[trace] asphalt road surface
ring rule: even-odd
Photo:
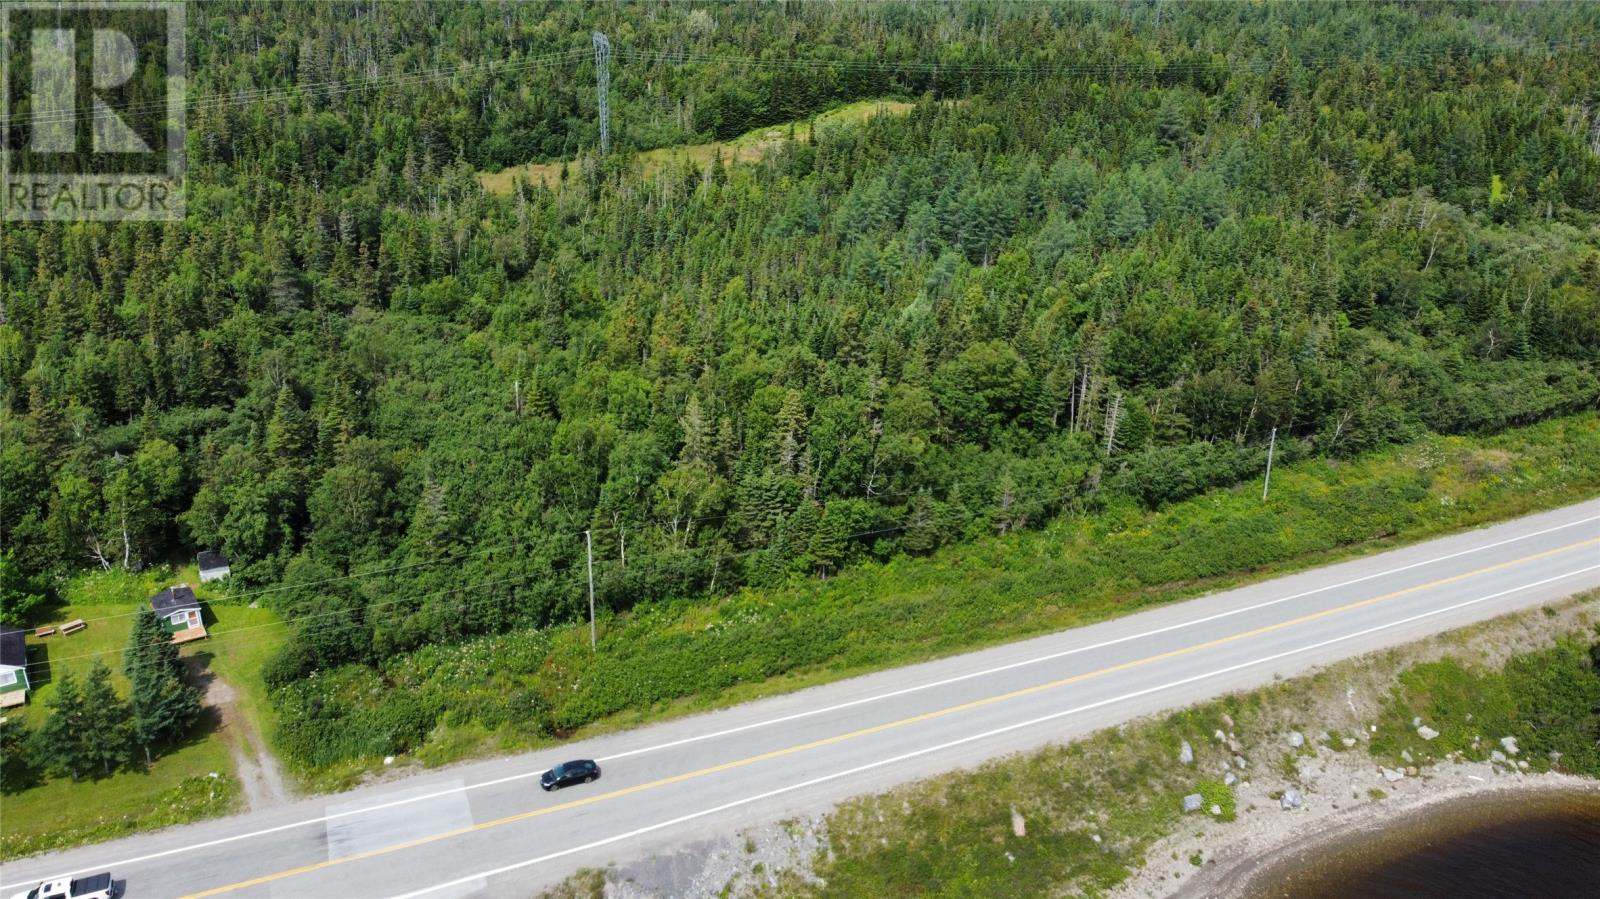
[[[525,896],[579,868],[632,859],[762,822],[823,809],[839,800],[1258,685],[1341,659],[1600,587],[1600,499],[1586,503],[1044,637],[857,678],[741,706],[531,754],[464,765],[250,814],[15,862],[0,870],[0,897],[54,875],[110,869],[132,897],[380,897]],[[555,762],[576,757],[596,757],[605,772],[598,782],[547,795],[539,789],[538,774]]]

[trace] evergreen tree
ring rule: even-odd
[[[171,642],[171,635],[164,630],[160,620],[151,608],[143,605],[134,617],[123,659],[123,671],[130,681],[144,672],[167,676],[180,676],[182,670],[177,646]]]
[[[169,744],[185,735],[199,719],[201,712],[200,694],[197,690],[178,677],[145,675],[133,682],[130,706],[130,736],[143,749],[147,763],[153,760],[152,746],[164,742]]]
[[[267,426],[267,450],[280,459],[300,458],[309,447],[312,434],[309,420],[289,384],[284,384],[277,392],[272,417]]]
[[[134,736],[131,707],[115,691],[110,682],[111,671],[101,662],[97,661],[86,677],[81,695],[84,736],[81,752],[87,772],[92,776],[109,776],[130,760]]]
[[[57,680],[54,693],[46,703],[51,713],[36,734],[35,745],[45,767],[52,772],[65,774],[75,781],[92,772],[94,759],[90,744],[94,737],[88,726],[84,696],[80,691],[76,680],[70,671],[63,671]]]
[[[0,721],[0,793],[15,794],[33,785],[38,777],[35,752],[34,736],[20,720],[10,718]]]
[[[133,737],[143,749],[147,763],[153,759],[153,746],[181,737],[199,718],[201,707],[199,691],[184,681],[178,650],[152,610],[143,607],[134,620],[124,658],[124,671],[132,685],[129,699]]]
[[[698,395],[691,394],[688,400],[681,421],[683,433],[683,444],[680,460],[687,462],[705,461],[711,458],[714,448],[714,439],[713,422],[703,411]]]

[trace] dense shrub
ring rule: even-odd
[[[1420,759],[1438,758],[1456,751],[1479,761],[1502,749],[1501,738],[1515,737],[1519,751],[1518,758],[1535,770],[1556,769],[1600,778],[1600,676],[1595,661],[1600,645],[1568,639],[1549,649],[1514,657],[1500,670],[1485,670],[1450,658],[1417,666],[1402,674],[1386,705],[1378,734],[1373,738],[1373,752],[1398,756],[1403,750]],[[1412,722],[1419,717],[1440,735],[1431,741],[1420,738]]]
[[[1091,621],[1176,597],[1208,581],[1383,537],[1426,534],[1588,493],[1600,484],[1600,417],[1586,415],[1480,440],[1429,438],[1389,452],[1349,461],[1306,460],[1279,468],[1270,502],[1261,502],[1259,483],[1212,491],[1151,514],[1130,498],[1113,501],[1094,514],[1058,520],[1041,532],[1020,532],[943,551],[926,560],[897,558],[848,570],[822,583],[807,579],[768,589],[749,589],[716,604],[683,600],[641,604],[626,616],[602,616],[598,652],[589,649],[587,626],[529,630],[396,655],[376,669],[353,665],[293,682],[278,691],[285,755],[305,768],[410,749],[439,727],[508,732],[523,741],[569,733],[599,719],[809,669],[855,670],[900,662],[988,641]],[[1552,721],[1568,720],[1584,697],[1528,687],[1516,705]],[[1464,673],[1436,679],[1433,693],[1445,709],[1472,703],[1483,686]],[[1536,685],[1544,669],[1512,667],[1507,678]]]

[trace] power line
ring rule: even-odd
[[[369,611],[455,593],[525,582],[539,575],[538,573],[529,573],[515,577],[494,579],[366,605],[360,610],[364,618]],[[339,617],[350,618],[350,613],[344,610],[307,613],[258,624],[241,626],[207,638],[206,646],[212,646],[231,636],[304,621]],[[127,646],[57,658],[51,658],[39,663],[29,663],[29,667],[43,667],[62,662],[101,657],[126,652]],[[467,603],[464,607],[473,608],[489,602],[504,603],[506,598],[494,597],[488,601],[482,599]],[[140,643],[139,648],[149,648],[162,643]],[[562,585],[560,580],[546,581],[552,586]]]
[[[539,574],[531,573],[514,577],[494,579],[366,605],[359,612],[365,619],[372,610],[388,608],[446,595],[527,582]],[[695,559],[670,558],[654,561],[642,567],[647,574],[695,565],[702,567],[772,551],[771,545]],[[331,618],[350,617],[350,613],[344,610],[302,614],[230,630],[207,640],[208,646],[223,642],[224,638],[271,627]],[[834,539],[854,540],[904,531],[917,524],[913,517],[906,517],[871,529],[840,535]],[[1041,510],[1077,495],[1077,490],[1020,500],[1011,508],[994,510],[1011,513],[1020,506],[1033,505]],[[28,664],[31,669],[56,663],[123,653],[126,646]],[[488,597],[461,603],[460,610],[477,609],[504,604],[518,597]],[[582,576],[544,581],[541,586],[558,587],[568,585],[579,587],[586,581]],[[622,570],[636,574],[642,566],[634,565]],[[616,560],[602,560],[602,565],[621,565]]]
[[[471,551],[464,550],[421,561],[391,565],[305,582],[287,583],[241,591],[227,591],[220,599],[233,602],[286,592],[302,590],[464,561],[497,553],[533,547],[539,541],[532,537],[521,537],[477,548]],[[578,539],[591,532],[659,530],[673,534],[680,525],[685,528],[725,521],[742,513],[730,512],[712,516],[677,519],[666,517],[592,526],[588,529],[554,533],[548,538],[552,542],[561,539]],[[909,497],[936,495],[928,487],[912,490],[876,493],[859,496],[842,496],[834,499],[861,499],[884,500]],[[140,614],[142,608],[131,611],[82,619],[87,623],[127,619]],[[959,490],[989,486],[989,482],[967,481],[949,485],[943,493],[947,497]],[[317,559],[321,562],[351,561],[349,556],[332,559]]]
[[[279,88],[262,88],[220,92],[190,100],[185,105],[190,110],[212,109],[255,102],[268,103],[297,99],[316,93],[333,94],[452,79],[462,75],[480,72],[486,75],[550,67],[582,58],[584,50],[568,50],[507,61],[472,62],[426,70],[360,78],[334,79]],[[74,121],[80,115],[98,118],[134,113],[159,113],[167,108],[166,100],[149,100],[125,105],[113,110],[104,106],[93,110],[72,108],[29,115],[21,119],[0,119],[0,129],[24,121],[35,125]]]
[[[1264,56],[1252,61],[1192,61],[1165,63],[1113,62],[1084,63],[970,62],[932,62],[917,60],[877,60],[800,57],[771,58],[622,48],[615,51],[618,56],[642,62],[654,60],[668,65],[715,64],[743,67],[801,70],[835,69],[882,72],[907,72],[923,74],[962,74],[1036,76],[1114,75],[1194,73],[1217,68],[1267,70],[1278,60]],[[1451,47],[1406,49],[1382,58],[1367,58],[1333,52],[1292,58],[1288,61],[1300,68],[1322,68],[1345,63],[1402,64],[1457,54],[1537,51],[1551,53],[1588,46],[1591,40],[1528,41],[1520,43],[1510,42],[1495,47]],[[1273,52],[1270,48],[1262,48],[1264,55]]]
[[[603,33],[596,31],[592,37],[595,60],[597,83],[597,103],[600,137],[600,156],[608,155],[610,143],[609,72],[612,49],[609,40]]]
[[[224,598],[233,601],[293,590],[298,590],[407,570],[425,567],[487,555],[509,548],[528,546],[533,542],[526,538],[495,545],[474,552],[449,555],[419,562],[403,564],[300,583],[284,584],[240,592],[229,592],[224,594]],[[130,612],[83,619],[87,623],[128,618],[140,614],[140,609]]]
[[[596,32],[593,38],[599,84],[609,83],[609,66],[600,64],[613,56],[640,62],[658,61],[669,65],[712,64],[811,71],[827,69],[933,74],[1012,75],[1017,77],[1193,74],[1220,68],[1266,71],[1276,60],[1261,58],[1251,62],[1091,63],[934,62],[918,60],[873,60],[808,57],[769,58],[612,47],[603,34]],[[518,60],[471,62],[420,71],[358,78],[332,79],[281,88],[261,88],[219,93],[189,101],[189,110],[211,109],[254,102],[278,102],[317,93],[332,94],[449,79],[472,73],[492,74],[548,67],[576,61],[587,53],[581,49],[547,52]],[[1591,46],[1593,40],[1531,40],[1479,47],[1457,46],[1401,51],[1384,58],[1365,58],[1333,52],[1290,60],[1301,68],[1320,68],[1343,63],[1405,64],[1453,54],[1524,52],[1554,53]],[[29,115],[23,120],[37,125],[76,120],[78,114],[99,118],[130,113],[165,111],[166,100],[151,100],[119,107],[78,110],[71,108]],[[603,142],[608,144],[609,101],[604,99],[601,118]],[[0,119],[0,130],[18,123],[16,119]]]
[[[232,602],[279,593],[306,589],[468,560],[505,551],[530,548],[537,542],[534,538],[522,537],[494,544],[471,551],[456,552],[426,560],[387,566],[304,582],[287,583],[241,591],[227,591],[220,598]],[[661,518],[594,526],[590,529],[556,533],[551,539],[583,537],[586,533],[595,532],[657,529],[665,531],[668,527],[682,524],[686,527],[724,521],[740,513],[732,512],[712,516],[681,519]],[[920,490],[873,494],[863,497],[839,497],[843,499],[854,498],[883,499],[931,494],[925,488]],[[133,611],[82,619],[87,623],[125,619],[138,615],[142,610]],[[323,562],[350,561],[348,556],[337,559],[317,559]],[[981,485],[974,483],[952,485],[952,489]]]

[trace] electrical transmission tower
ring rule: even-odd
[[[595,31],[592,38],[597,74],[597,89],[600,136],[600,155],[607,155],[609,150],[609,67],[611,55],[611,46],[607,38],[603,33]]]

